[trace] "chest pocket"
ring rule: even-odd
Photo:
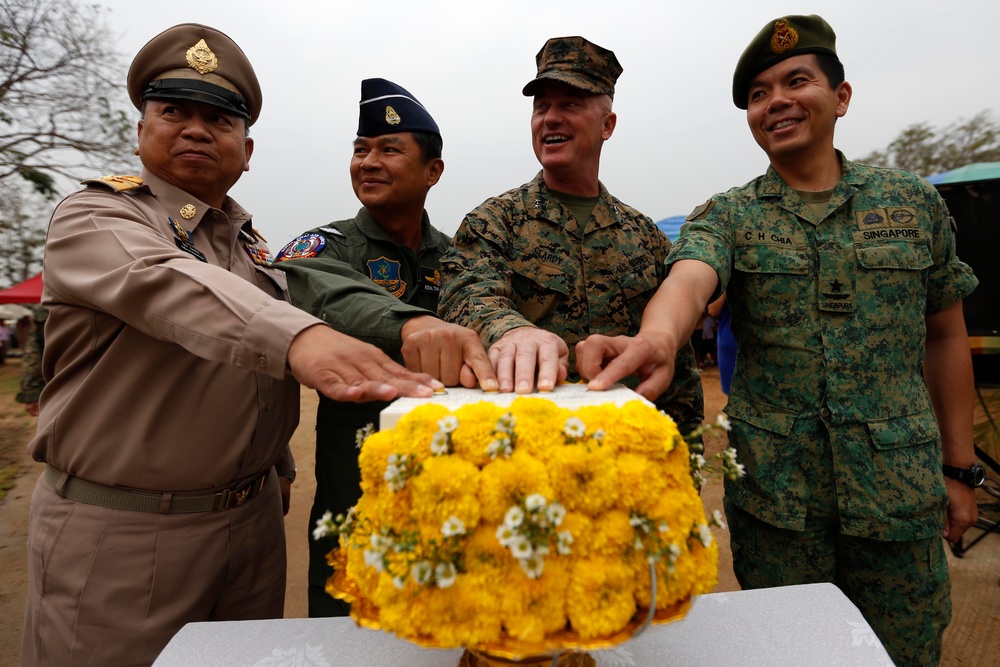
[[[535,259],[528,257],[511,262],[513,295],[517,310],[528,320],[536,323],[548,316],[567,298],[571,288],[571,281],[565,274],[562,267],[542,263]]]
[[[270,295],[280,299],[287,300],[287,280],[285,272],[281,270],[253,263],[255,280],[258,287]]]
[[[933,263],[930,251],[925,242],[896,240],[864,245],[856,245],[855,250],[859,266],[856,295],[858,307],[858,318],[866,326],[872,328],[883,328],[910,324],[924,317],[925,313],[927,270]]]
[[[622,323],[629,332],[634,334],[638,329],[646,306],[653,295],[659,284],[656,263],[651,253],[645,252],[633,256],[628,259],[618,263],[610,268],[611,278],[621,291],[623,297],[627,305],[627,311],[631,319],[630,323]],[[614,316],[609,311],[606,316]]]
[[[734,320],[737,316],[754,325],[775,327],[796,325],[805,319],[810,305],[815,298],[813,282],[810,276],[810,261],[807,248],[792,248],[769,245],[747,244],[736,246],[734,256],[734,270],[729,289],[743,294],[745,298],[731,300]]]

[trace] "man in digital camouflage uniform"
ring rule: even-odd
[[[473,332],[435,317],[440,286],[439,260],[451,239],[431,226],[424,204],[429,190],[443,173],[442,140],[438,126],[423,106],[405,89],[381,78],[362,81],[359,125],[350,167],[353,190],[363,205],[355,217],[310,230],[292,241],[279,253],[276,266],[285,270],[293,303],[326,321],[336,321],[335,327],[377,345],[395,359],[439,377],[441,369],[431,350],[432,342],[442,354],[479,354],[486,369],[479,371],[485,387],[495,389],[495,380],[481,344]],[[335,516],[356,504],[361,494],[356,433],[368,424],[378,424],[379,413],[388,403],[374,402],[360,406],[331,400],[321,395],[317,413],[316,472],[317,488],[311,512],[310,527],[329,510]],[[310,617],[348,615],[349,605],[325,593],[325,584],[332,572],[325,556],[338,545],[335,535],[310,541],[308,604]],[[353,321],[340,321],[341,305],[329,298],[334,277],[351,270],[373,290],[382,293],[381,303]],[[459,377],[440,377],[448,385],[459,384]],[[464,383],[472,387],[476,379],[469,376]]]
[[[524,87],[523,94],[534,98],[531,122],[534,152],[543,169],[532,181],[485,202],[466,216],[442,262],[443,283],[439,312],[446,319],[475,329],[488,347],[502,391],[530,392],[534,386],[547,391],[563,378],[579,380],[571,347],[591,334],[621,335],[637,333],[644,307],[665,275],[664,262],[671,243],[649,218],[612,196],[598,179],[601,150],[614,131],[617,118],[611,107],[616,83],[622,69],[614,53],[578,36],[549,39],[536,57],[537,76]],[[689,344],[680,352],[678,380],[658,402],[686,433],[703,420],[703,396],[693,351]]]
[[[634,368],[646,368],[642,390],[651,396],[669,380],[672,353],[689,335],[706,303],[726,291],[739,351],[727,410],[733,425],[731,439],[748,474],[738,481],[727,481],[725,498],[736,575],[744,588],[833,581],[859,607],[897,665],[938,664],[942,634],[950,619],[950,585],[941,535],[954,542],[976,519],[974,488],[949,476],[970,479],[976,470],[972,439],[972,373],[961,302],[978,284],[970,269],[955,256],[954,228],[943,201],[929,184],[910,173],[852,163],[834,148],[834,123],[847,112],[852,93],[836,53],[834,30],[819,16],[791,16],[769,22],[744,51],[734,74],[733,99],[745,111],[752,135],[771,160],[767,174],[711,199],[691,214],[668,260],[670,274],[647,309],[639,336],[632,340],[590,339],[578,351],[581,366],[595,390]]]
[[[38,416],[40,394],[45,385],[45,381],[42,373],[42,356],[44,348],[44,327],[48,310],[38,304],[32,307],[31,324],[24,346],[20,380],[20,390],[16,397],[16,401],[25,405],[26,412],[33,416]]]

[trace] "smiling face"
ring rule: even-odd
[[[249,168],[249,162],[253,149],[253,140],[245,136],[245,119],[214,106],[196,101],[150,99],[145,104],[143,116],[138,125],[138,148],[136,152],[143,164],[150,172],[212,206],[221,206],[228,191]]]
[[[553,178],[564,183],[571,183],[582,178],[593,179],[595,188],[601,151],[604,142],[612,136],[616,123],[616,116],[611,110],[611,102],[609,96],[589,93],[558,82],[548,82],[540,88],[534,98],[531,125],[533,148],[537,158],[541,164],[548,184],[558,190],[569,192],[549,181]]]
[[[814,53],[787,58],[758,75],[751,81],[748,96],[747,120],[755,140],[768,156],[773,164],[792,159],[798,159],[820,151],[827,153],[832,152],[836,119],[846,114],[851,97],[851,86],[844,81],[835,88],[831,87]]]
[[[421,148],[411,133],[402,132],[374,137],[357,137],[350,166],[350,173],[354,192],[363,205],[379,218],[379,212],[412,209],[422,210],[429,188],[437,183],[443,170],[443,162],[439,157],[423,162]]]

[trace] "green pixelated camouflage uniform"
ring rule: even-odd
[[[440,287],[439,260],[450,243],[450,238],[432,227],[425,211],[422,222],[423,237],[419,253],[393,242],[368,210],[363,207],[355,218],[332,223],[305,233],[322,235],[327,242],[317,257],[279,261],[274,265],[286,271],[290,299],[293,304],[330,323],[339,331],[358,337],[377,346],[402,364],[400,329],[409,318],[418,315],[435,315]],[[335,516],[356,504],[361,494],[355,437],[358,430],[370,423],[377,426],[380,412],[388,402],[348,403],[333,401],[320,394],[316,427],[316,490],[309,523],[309,613],[310,617],[347,615],[350,607],[325,593],[325,584],[332,572],[325,556],[338,545],[335,536],[312,541],[311,532],[316,520],[329,510]],[[341,286],[345,268],[366,285],[361,297],[367,302],[367,307],[350,310],[348,320],[340,305],[343,300],[330,298],[334,283]]]
[[[20,390],[15,400],[20,403],[29,404],[38,402],[40,394],[46,383],[42,373],[42,357],[44,349],[44,326],[49,311],[40,305],[32,307],[32,324],[25,342],[23,354],[20,384]]]
[[[546,188],[540,172],[533,181],[487,201],[466,216],[441,264],[443,284],[438,311],[443,319],[476,329],[487,348],[498,341],[506,331],[531,324],[562,337],[570,348],[570,381],[577,381],[574,345],[591,334],[634,335],[638,331],[645,306],[665,276],[664,261],[670,249],[670,241],[650,219],[610,195],[603,185],[590,219],[581,225]],[[702,422],[703,416],[703,394],[693,351],[689,343],[679,354],[674,384],[657,402],[685,431]]]
[[[739,511],[730,516],[735,567],[744,587],[799,582],[817,561],[802,560],[812,535],[832,532],[838,544],[871,544],[873,549],[889,549],[892,541],[939,553],[932,561],[882,558],[884,586],[852,588],[850,566],[838,560],[838,583],[862,610],[898,662],[931,660],[950,613],[946,564],[940,550],[947,495],[943,479],[940,433],[921,371],[926,341],[925,318],[965,298],[978,284],[970,268],[955,257],[954,229],[943,201],[931,185],[905,172],[850,163],[840,155],[844,171],[821,219],[773,170],[743,186],[718,195],[691,214],[666,263],[695,258],[712,266],[720,276],[717,294],[726,291],[739,352],[726,411],[733,423],[730,437],[748,474],[739,481],[726,481],[726,503],[773,527],[804,532],[797,548],[784,551],[742,527]],[[913,635],[899,628],[922,609],[929,624]],[[935,639],[911,655],[906,652],[922,639]],[[919,587],[929,581],[940,583],[933,594]],[[774,562],[762,558],[767,547]]]

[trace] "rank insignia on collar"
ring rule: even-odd
[[[397,261],[391,260],[381,255],[379,258],[370,260],[366,262],[371,280],[382,287],[388,292],[398,298],[404,294],[406,289],[406,282],[401,279],[400,274],[401,263]]]
[[[315,257],[322,251],[326,243],[326,239],[321,234],[313,233],[308,233],[300,236],[286,244],[278,254],[273,262],[279,262],[287,260],[304,259]]]
[[[186,204],[179,211],[182,218],[186,220],[190,220],[194,218],[197,214],[197,209],[194,205],[190,204]]]
[[[204,39],[202,39],[186,51],[186,60],[189,66],[200,74],[204,75],[215,71],[218,66],[218,60],[216,55],[208,46]]]
[[[392,125],[397,125],[401,123],[401,118],[392,106],[386,105],[385,119],[387,124]]]
[[[799,40],[799,33],[790,25],[786,19],[780,19],[774,23],[774,30],[770,42],[770,49],[777,54],[782,54],[791,49],[795,48]]]

